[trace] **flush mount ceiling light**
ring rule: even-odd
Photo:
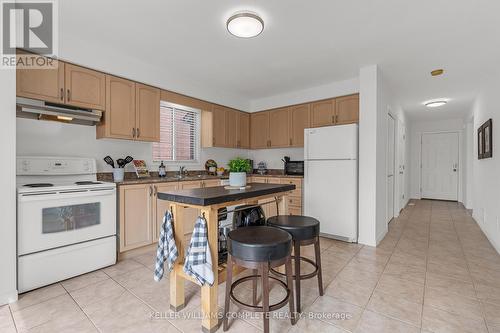
[[[264,27],[264,23],[262,19],[256,14],[251,12],[238,12],[231,16],[227,21],[226,25],[229,32],[233,35],[237,37],[244,38],[249,38],[258,36],[263,31]]]
[[[425,103],[425,106],[429,108],[434,108],[442,106],[448,103],[447,102],[446,100],[436,100],[434,101],[430,101]]]

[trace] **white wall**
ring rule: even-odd
[[[477,99],[473,111],[474,122],[473,129],[474,137],[473,152],[473,216],[476,220],[483,231],[500,254],[500,159],[498,155],[500,152],[500,133],[498,125],[500,122],[500,116],[498,92],[498,88],[500,84],[498,80],[495,82],[489,82]],[[477,128],[490,118],[493,119],[493,158],[477,160]]]
[[[2,215],[0,226],[0,305],[8,303],[17,300],[16,271],[16,221],[15,156],[16,156],[15,95],[16,78],[14,70],[0,69],[0,122],[2,126],[0,133],[0,137],[2,157],[2,171],[0,175],[1,183],[1,190],[0,211]]]
[[[455,131],[459,133],[459,185],[458,200],[462,203],[465,184],[466,167],[465,158],[466,155],[464,131],[465,125],[463,119],[459,118],[454,119],[427,121],[411,121],[410,138],[411,144],[410,148],[411,160],[410,174],[411,190],[411,197],[413,198],[420,199],[421,195],[420,188],[421,174],[420,170],[421,158],[421,137],[422,133]]]
[[[473,119],[469,119],[466,123],[465,128],[465,139],[464,137],[465,145],[465,171],[464,175],[465,179],[464,194],[464,204],[467,209],[473,209],[473,176],[474,172],[473,168],[474,160],[474,124]]]
[[[319,86],[272,96],[250,101],[250,111],[252,112],[285,106],[293,105],[313,101],[334,97],[352,94],[359,92],[359,78],[355,77],[347,80],[333,82]]]
[[[17,118],[17,155],[42,155],[96,157],[98,172],[111,172],[111,168],[102,159],[109,154],[113,159],[122,158],[129,155],[137,159],[144,159],[150,167],[150,171],[157,171],[158,163],[152,163],[152,143],[110,139],[96,139],[96,130],[94,126],[86,126],[46,121],[40,121],[28,119]],[[229,159],[239,156],[247,158],[248,154],[247,150],[240,149],[206,148],[200,151],[200,163],[188,164],[184,163],[189,170],[197,170],[204,169],[204,164],[207,159],[212,158],[220,165],[226,167]],[[167,170],[178,170],[178,163],[167,164]],[[128,165],[126,171],[134,171],[132,165]]]

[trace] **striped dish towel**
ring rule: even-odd
[[[160,237],[158,243],[154,276],[154,280],[158,282],[162,279],[164,272],[164,262],[167,261],[168,268],[169,272],[172,271],[175,262],[178,257],[178,251],[175,242],[173,230],[173,218],[172,213],[168,210],[165,215],[162,223],[160,233]]]
[[[202,286],[206,284],[212,286],[214,282],[214,273],[212,269],[212,261],[209,243],[208,242],[207,223],[205,217],[198,217],[195,223],[194,229],[183,268],[185,273],[192,277]]]

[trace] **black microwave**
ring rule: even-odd
[[[286,161],[284,166],[284,170],[286,175],[304,175],[304,161]]]

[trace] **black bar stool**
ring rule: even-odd
[[[319,232],[320,222],[316,219],[306,216],[279,215],[268,218],[267,222],[268,226],[276,227],[289,232],[292,236],[293,241],[294,255],[290,256],[294,259],[295,273],[293,277],[295,280],[295,288],[297,312],[301,313],[301,303],[300,299],[301,295],[300,284],[301,280],[309,279],[317,276],[318,282],[318,286],[320,297],[324,294],[323,288],[319,236]],[[315,254],[315,261],[305,257],[300,257],[300,247],[314,244]],[[301,260],[310,264],[314,267],[314,271],[310,273],[301,275],[300,270],[300,262]],[[271,268],[272,272],[280,276],[284,276],[284,274]]]
[[[264,328],[264,332],[269,332],[269,312],[279,309],[289,303],[289,313],[292,325],[295,325],[295,315],[293,297],[291,258],[292,238],[290,234],[280,229],[266,226],[254,226],[236,229],[228,233],[228,253],[226,286],[223,328],[226,332],[228,328],[228,317],[230,300],[238,305],[242,308],[254,312],[263,312]],[[253,280],[253,305],[244,303],[236,298],[233,292],[236,286],[248,280]],[[277,281],[287,292],[286,297],[277,303],[269,305],[269,278]],[[232,282],[232,278],[233,264],[252,269],[255,274],[244,277]],[[286,284],[279,279],[269,276],[269,269],[275,267],[281,266],[285,264],[287,282]],[[262,306],[257,306],[256,297],[257,278],[261,278],[262,288]]]

